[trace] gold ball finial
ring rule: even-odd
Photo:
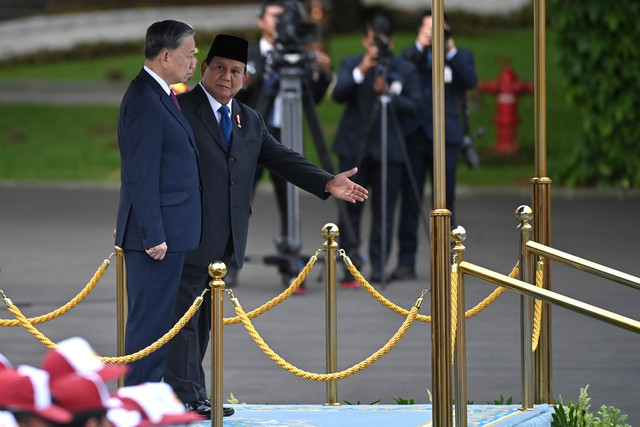
[[[325,239],[333,239],[337,238],[339,234],[339,230],[338,226],[332,223],[329,223],[325,224],[322,230],[323,237],[325,237]]]
[[[451,230],[451,239],[455,244],[459,244],[465,241],[466,239],[466,229],[460,225],[453,227]]]
[[[528,206],[526,205],[521,205],[516,209],[515,214],[516,218],[519,222],[524,223],[531,221],[533,217],[533,213],[532,209]]]
[[[227,268],[224,262],[220,261],[215,261],[209,265],[208,269],[210,276],[217,280],[221,279],[225,276],[227,272]]]

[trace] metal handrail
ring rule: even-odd
[[[459,266],[460,271],[464,273],[496,285],[510,289],[522,294],[527,295],[551,304],[557,305],[570,310],[636,333],[640,333],[640,321],[635,320],[598,307],[583,302],[543,288],[539,288],[530,284],[490,270],[465,261],[462,261]]]
[[[593,275],[606,279],[640,290],[640,278],[608,267],[573,255],[547,246],[534,241],[527,241],[526,246],[530,252],[548,259],[556,261]]]

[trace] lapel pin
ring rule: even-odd
[[[242,128],[242,126],[240,120],[239,114],[236,114],[236,118],[237,126],[238,128]]]

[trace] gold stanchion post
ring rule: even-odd
[[[433,425],[440,427],[453,427],[453,421],[451,375],[451,306],[450,283],[450,230],[451,212],[446,209],[445,135],[444,96],[444,0],[432,0],[433,34],[433,71],[432,76],[433,98],[433,176],[434,210],[430,213],[431,262],[432,345],[433,419]]]
[[[525,410],[533,409],[534,405],[533,359],[532,346],[533,324],[533,307],[534,301],[530,296],[524,295],[520,295],[521,315],[521,376],[522,398],[522,408]],[[530,236],[532,228],[530,222],[533,217],[533,213],[530,207],[524,205],[517,208],[515,215],[519,223],[518,228],[520,239],[519,245],[520,249],[519,260],[521,266],[519,279],[524,282],[532,283],[533,272],[531,262],[531,258],[526,247],[526,243],[530,240]]]
[[[326,240],[324,244],[325,254],[325,303],[326,313],[325,317],[326,321],[326,373],[333,373],[338,371],[337,366],[337,287],[336,254],[338,245],[335,240],[339,234],[339,229],[335,224],[329,223],[323,227],[322,232]],[[325,406],[340,406],[337,395],[337,380],[327,381],[326,388],[326,394],[327,396]]]
[[[115,246],[116,260],[116,284],[117,324],[117,355],[121,357],[125,356],[125,331],[128,313],[127,304],[126,279],[126,270],[124,258],[124,253],[121,247]],[[120,377],[118,380],[118,387],[124,387],[124,377]],[[114,231],[114,239],[115,235],[116,231]]]
[[[551,246],[550,217],[550,194],[551,180],[547,175],[547,167],[546,158],[547,154],[546,69],[546,0],[534,0],[534,65],[535,147],[535,163],[536,176],[532,179],[534,222],[535,226],[533,240],[546,246]],[[551,328],[551,304],[543,303],[541,325],[538,349],[535,354],[535,371],[536,381],[535,402],[540,403],[551,403],[553,399],[552,389]],[[550,263],[544,263],[543,270],[543,288],[551,291],[550,270]],[[536,257],[533,261],[535,265],[540,258]]]
[[[225,275],[227,271],[226,265],[220,261],[216,261],[209,265],[209,274],[214,279],[210,282],[211,292],[211,303],[212,307],[211,316],[211,376],[211,389],[212,395],[211,404],[212,408],[211,415],[211,427],[223,427],[223,327],[224,323],[223,316],[223,308],[222,303],[225,284],[222,279]]]
[[[467,427],[467,387],[466,364],[466,337],[465,314],[465,297],[464,276],[461,272],[458,275],[458,288],[457,323],[454,360],[455,405],[455,416],[456,426],[461,427]],[[461,226],[456,226],[451,232],[451,239],[454,244],[453,250],[454,261],[452,267],[452,274],[459,273],[459,265],[464,259],[465,246],[462,244],[466,238],[466,230]]]

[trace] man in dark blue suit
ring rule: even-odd
[[[270,134],[262,117],[254,110],[233,98],[245,83],[248,42],[241,38],[220,33],[215,39],[206,58],[201,65],[202,81],[190,91],[179,96],[180,105],[194,132],[200,157],[203,191],[203,237],[198,249],[187,254],[181,279],[174,321],[182,315],[209,284],[208,264],[220,259],[230,268],[242,268],[247,240],[254,178],[258,165],[264,166],[293,184],[323,199],[333,196],[353,203],[367,199],[367,190],[348,179],[357,172],[355,168],[334,176],[311,163],[300,154],[282,145]],[[201,365],[207,349],[211,325],[211,300],[206,298],[200,309],[170,343],[165,379],[188,408],[206,416],[211,414],[211,405],[206,390],[206,379]],[[232,415],[233,408],[225,408],[224,415]]]
[[[369,253],[372,271],[368,278],[373,282],[381,282],[391,243],[394,207],[400,188],[404,162],[399,131],[394,125],[394,117],[417,116],[420,99],[417,71],[414,65],[400,57],[392,57],[392,31],[390,22],[385,15],[375,15],[366,22],[362,41],[366,54],[345,57],[341,62],[338,78],[332,96],[335,101],[347,104],[334,139],[333,150],[339,155],[340,169],[345,170],[358,165],[360,171],[355,180],[361,185],[371,187],[372,220]],[[360,225],[363,209],[363,205],[351,205],[347,207],[347,218],[341,218],[341,224],[348,220],[355,236],[351,237],[349,233],[341,233],[340,244],[359,268],[362,263],[358,254]],[[381,225],[382,193],[381,171],[382,153],[381,143],[383,132],[387,134],[387,153],[386,212],[387,224]],[[379,101],[380,95],[390,94],[390,110],[386,129],[381,129],[382,116]],[[357,282],[347,271],[341,285],[347,287]],[[386,248],[381,249],[382,232],[386,232]]]
[[[419,198],[416,198],[406,169],[403,177],[401,211],[398,234],[399,244],[398,264],[392,275],[392,280],[405,280],[415,277],[415,261],[418,242],[418,229],[419,217],[422,213],[422,190],[428,169],[433,176],[433,117],[432,94],[432,16],[430,11],[421,14],[416,43],[403,51],[403,56],[418,66],[421,84],[421,102],[420,115],[414,118],[406,117],[404,129],[407,136],[407,145],[413,174],[419,190]],[[445,140],[446,208],[454,214],[454,203],[458,155],[465,137],[461,123],[458,105],[458,97],[465,96],[465,92],[476,86],[477,80],[472,53],[464,49],[456,48],[445,16],[445,62],[444,71],[445,93]]]
[[[171,328],[179,281],[186,252],[195,249],[200,242],[202,210],[197,148],[190,125],[180,110],[169,85],[186,81],[192,74],[196,64],[194,30],[188,25],[174,20],[153,23],[147,30],[145,41],[145,65],[126,91],[121,104],[118,125],[118,136],[121,159],[121,186],[115,244],[124,250],[127,276],[128,313],[125,350],[128,355],[140,350],[155,342]],[[125,378],[125,385],[162,381],[168,349],[163,347],[133,364],[130,372]]]

